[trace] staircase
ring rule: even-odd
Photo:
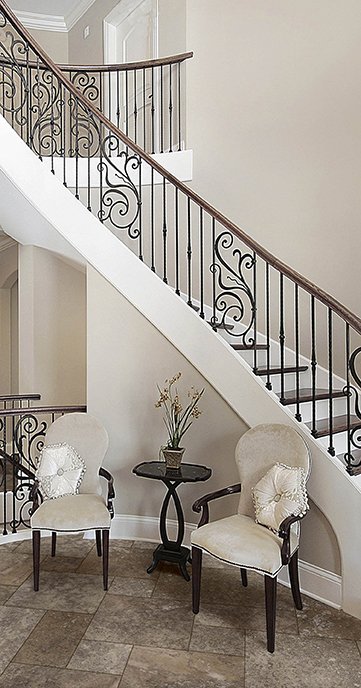
[[[16,219],[20,208],[27,220],[33,243],[58,250],[94,266],[198,368],[225,400],[250,425],[265,421],[286,422],[298,428],[312,449],[314,465],[310,487],[311,497],[328,517],[339,539],[343,562],[344,608],[361,617],[361,603],[355,574],[361,567],[355,554],[361,508],[359,472],[361,461],[358,433],[361,427],[359,400],[361,382],[356,369],[360,351],[361,321],[333,298],[274,257],[152,158],[91,103],[35,43],[4,3],[0,0],[0,68],[4,85],[0,110],[7,122],[0,121],[1,168],[2,182],[9,202],[1,218],[17,240],[27,243]],[[53,175],[34,156],[48,160]],[[338,491],[343,497],[337,504],[329,497]]]

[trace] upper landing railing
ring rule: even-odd
[[[85,66],[59,65],[59,69],[70,81],[96,108],[144,150],[150,154],[179,151],[185,149],[183,71],[184,63],[194,55],[191,51],[181,54],[152,60],[110,65]],[[28,96],[25,100],[23,92],[18,94],[24,106],[29,105],[28,111],[18,112],[18,116],[13,122],[15,129],[24,120],[29,118],[29,132],[36,120],[37,99],[52,98],[52,85],[49,78],[47,65],[38,60],[22,59],[19,53],[17,60],[17,68],[26,82],[28,90]],[[11,67],[11,60],[8,55],[2,55],[1,59],[6,66]],[[74,139],[70,136],[69,151],[74,151]],[[21,129],[20,133],[23,139],[26,132]]]
[[[33,151],[42,159],[46,157],[50,168],[88,209],[109,229],[121,239],[191,306],[197,306],[199,317],[208,320],[215,331],[221,326],[234,341],[233,348],[251,351],[254,373],[264,376],[266,387],[272,389],[272,376],[277,369],[280,380],[280,403],[292,405],[297,421],[306,421],[313,437],[326,439],[330,455],[341,454],[350,474],[361,465],[361,413],[360,398],[361,320],[327,293],[280,261],[158,163],[101,112],[87,96],[49,58],[17,20],[4,1],[0,0],[0,111]],[[295,388],[290,396],[285,380],[291,368],[295,377]],[[311,372],[307,390],[302,387],[301,374],[306,367]],[[341,434],[345,440],[342,451],[337,446]],[[224,171],[219,169],[216,173],[222,184]],[[326,411],[320,407],[320,400],[326,400]]]

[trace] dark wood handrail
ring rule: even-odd
[[[26,408],[6,409],[0,409],[0,418],[9,417],[23,415],[33,415],[50,414],[61,413],[82,412],[86,412],[87,408],[85,405],[72,405],[68,406],[55,406],[33,407]]]
[[[58,67],[65,72],[69,71],[76,72],[111,72],[141,70],[154,67],[167,66],[173,64],[177,64],[193,57],[193,52],[192,51],[184,53],[155,59],[125,63],[90,65],[80,65],[58,64]],[[18,60],[18,65],[34,69],[38,67],[37,63],[33,61]],[[0,59],[0,64],[11,64],[2,56]]]
[[[32,400],[38,400],[42,397],[41,396],[40,394],[10,394],[6,395],[0,395],[0,402],[3,401],[7,402],[10,401]]]
[[[128,71],[163,66],[180,63],[193,57],[193,51],[155,59],[116,64],[96,65],[76,65],[60,64],[59,66],[62,71],[73,71],[80,72],[84,71],[91,72],[103,72]]]
[[[240,239],[249,249],[253,251],[267,263],[324,304],[351,326],[357,333],[361,334],[361,319],[332,296],[279,259],[255,241],[234,223],[169,172],[129,138],[99,111],[68,79],[40,46],[36,42],[28,31],[20,22],[4,1],[0,0],[0,7],[5,15],[15,27],[19,34],[31,47],[33,51],[50,69],[69,92],[84,105],[86,109],[99,119],[108,132],[112,132],[117,137],[143,160],[178,189],[228,230]]]

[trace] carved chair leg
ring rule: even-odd
[[[199,612],[200,600],[201,571],[202,565],[202,550],[196,547],[192,547],[192,607],[193,613],[197,614]]]
[[[34,591],[39,591],[39,576],[40,554],[40,530],[34,530],[32,533],[33,555],[33,571]]]
[[[267,650],[272,653],[274,652],[275,644],[276,609],[277,576],[273,578],[266,575],[264,576],[265,586],[266,616],[267,638]]]
[[[298,562],[298,550],[296,550],[290,560],[288,565],[292,594],[295,606],[297,610],[302,610],[303,606],[302,601],[299,585]]]
[[[95,532],[96,538],[96,545],[97,553],[98,557],[101,557],[102,553],[101,540],[101,532],[100,530],[96,530]]]
[[[247,587],[248,583],[247,574],[247,570],[243,568],[240,569],[241,575],[242,586]]]
[[[108,577],[109,555],[109,530],[106,529],[101,531],[102,535],[102,544],[103,558],[102,562],[103,566],[103,586],[104,590],[108,590]]]
[[[55,557],[56,551],[56,536],[57,536],[56,532],[52,532],[51,550],[51,556],[54,557]]]

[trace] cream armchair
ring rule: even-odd
[[[33,548],[34,590],[39,590],[40,535],[42,530],[52,532],[51,555],[56,556],[56,534],[61,533],[95,530],[98,557],[103,555],[103,586],[106,591],[108,586],[109,531],[113,513],[112,500],[115,496],[112,475],[101,466],[108,447],[108,436],[104,427],[92,415],[85,413],[71,413],[58,418],[49,428],[46,434],[34,485],[31,492],[32,506],[30,523],[32,531]],[[102,497],[99,477],[104,477],[108,482],[107,501]],[[77,493],[69,494],[72,490]]]
[[[278,424],[263,424],[247,431],[238,442],[236,449],[236,461],[240,478],[240,483],[207,495],[197,500],[193,506],[193,510],[202,513],[198,528],[191,534],[192,552],[192,601],[194,614],[199,613],[202,557],[203,551],[229,564],[240,568],[242,584],[247,587],[247,569],[264,574],[266,607],[267,649],[273,653],[275,644],[276,600],[277,576],[283,565],[288,565],[293,598],[296,609],[302,609],[302,601],[299,587],[298,570],[299,522],[308,507],[304,487],[298,485],[298,478],[308,479],[310,467],[309,453],[305,443],[299,434],[289,426]],[[237,514],[209,523],[209,502],[233,493],[241,493]],[[278,515],[281,519],[276,532],[274,526]],[[273,528],[262,525],[263,520]]]

